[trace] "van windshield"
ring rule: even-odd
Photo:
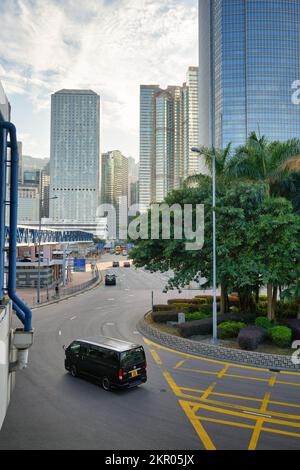
[[[145,361],[145,356],[144,349],[141,347],[129,351],[123,352],[121,355],[121,363],[122,367],[130,367],[138,364]]]

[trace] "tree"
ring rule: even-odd
[[[300,140],[294,139],[284,142],[276,141],[269,143],[264,136],[259,138],[254,132],[250,134],[245,145],[238,148],[226,169],[228,176],[249,181],[260,181],[266,183],[268,196],[281,196],[280,189],[284,184],[292,183],[289,175],[298,173],[300,170]]]

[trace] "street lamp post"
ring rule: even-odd
[[[215,150],[213,147],[212,158],[212,185],[213,205],[212,209],[213,223],[213,343],[217,342],[218,338],[217,329],[217,268],[216,245],[216,157]],[[201,149],[197,148],[190,149],[195,153],[202,154]]]
[[[41,278],[40,274],[41,262],[41,228],[42,224],[41,219],[42,219],[41,215],[41,211],[42,203],[46,200],[50,201],[51,200],[58,199],[58,197],[56,196],[51,198],[40,199],[39,210],[39,237],[38,250],[39,254],[38,259],[38,273],[37,292],[37,303],[40,304],[40,292]],[[40,178],[40,189],[41,187],[41,176]]]

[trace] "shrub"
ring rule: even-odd
[[[174,322],[178,321],[178,314],[179,312],[175,310],[176,311],[169,311],[152,312],[151,316],[152,316],[153,321],[157,323],[165,323],[169,321],[174,321]]]
[[[225,323],[221,323],[218,327],[218,337],[221,339],[233,338],[237,337],[241,329],[245,327],[245,323],[239,322],[223,322]]]
[[[292,340],[292,330],[289,328],[285,326],[276,326],[270,330],[270,334],[273,342],[279,347],[285,348],[290,347]]]
[[[176,307],[174,306],[170,307],[169,305],[154,305],[153,308],[153,312],[157,312],[170,311],[172,308],[172,310],[176,310]]]
[[[258,314],[261,316],[267,316],[267,302],[263,301],[259,301],[256,307],[257,313]]]
[[[182,325],[178,325],[178,330],[183,337],[187,338],[192,336],[201,335],[208,335],[212,334],[213,328],[213,323],[211,317],[207,317],[202,320],[188,321]],[[238,322],[247,322],[253,320],[253,316],[237,315],[232,315],[218,315],[218,324],[229,321]]]
[[[264,329],[268,330],[274,326],[273,324],[268,318],[264,317],[258,317],[257,319],[256,317],[255,324],[256,326],[264,328]]]
[[[287,322],[286,323],[289,328],[291,328],[293,336],[293,340],[300,340],[300,320],[296,319],[291,319],[293,320],[287,320]]]
[[[168,300],[168,305],[179,304],[184,304],[182,303],[193,305],[198,305],[202,303],[198,300],[200,299],[187,299],[181,298],[183,299],[172,299]]]
[[[230,308],[230,312],[235,314],[239,314],[240,312],[240,308],[236,307],[237,306],[233,306],[231,307]]]
[[[275,311],[276,318],[279,320],[282,319],[296,319],[298,315],[298,311],[299,307],[297,303],[295,302],[286,302],[279,301],[277,304]]]
[[[188,313],[184,316],[186,317],[186,321],[193,321],[202,320],[208,318],[209,318],[207,314],[197,311],[199,312],[189,313]]]
[[[263,295],[259,295],[259,300],[262,301],[267,301],[268,300],[268,296],[264,294],[265,295],[261,294]]]
[[[263,343],[267,336],[266,330],[260,327],[252,325],[249,325],[244,328],[240,330],[238,337],[238,343],[241,349],[251,351],[255,351],[259,345]]]

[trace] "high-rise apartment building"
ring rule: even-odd
[[[199,71],[199,102],[201,107],[199,113],[199,125],[200,145],[214,145],[223,149],[229,142],[234,147],[244,144],[248,135],[253,131],[260,135],[265,135],[266,139],[283,141],[299,136],[300,122],[299,106],[292,103],[292,85],[295,80],[299,80],[300,62],[300,0],[199,0],[199,40],[200,44]]]
[[[54,222],[69,222],[73,224],[95,224],[97,209],[99,202],[100,174],[100,96],[90,90],[62,90],[52,95],[51,106],[51,147],[50,170],[50,197],[56,199],[50,201],[50,219]]]
[[[183,86],[169,86],[166,90],[162,90],[158,85],[142,85],[140,93],[140,165],[139,188],[140,211],[144,214],[153,202],[162,202],[173,189],[179,188],[183,180],[188,176],[199,172],[199,156],[192,152],[190,148],[199,146],[198,131],[198,67],[189,67],[187,74],[187,79]]]

